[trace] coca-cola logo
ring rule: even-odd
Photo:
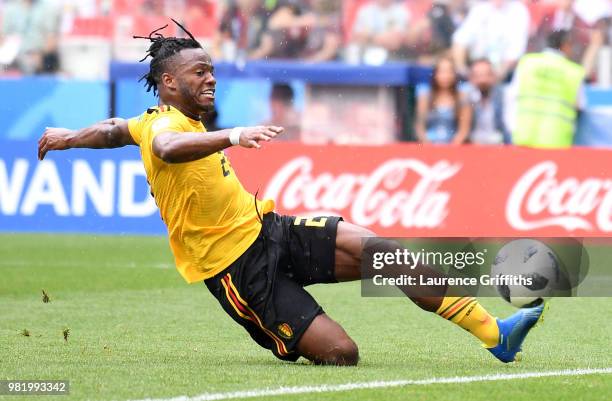
[[[297,211],[301,214],[311,215],[342,214],[356,224],[364,226],[378,225],[384,227],[400,224],[405,227],[432,228],[440,226],[449,212],[448,208],[450,193],[440,189],[442,183],[452,177],[461,169],[461,165],[443,160],[430,165],[415,159],[392,159],[385,162],[367,174],[356,174],[345,172],[335,175],[328,172],[313,174],[313,162],[307,155],[290,160],[274,175],[266,189],[265,196],[274,199],[287,212]],[[351,166],[344,166],[347,170]]]
[[[517,230],[531,230],[556,226],[564,228],[568,231],[581,230],[592,231],[596,228],[602,231],[612,231],[612,179],[588,178],[580,180],[574,177],[568,177],[564,179],[557,178],[558,167],[554,161],[545,161],[534,166],[525,173],[514,186],[507,201],[506,208],[506,218],[510,225]]]

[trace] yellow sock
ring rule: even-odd
[[[436,313],[442,317],[460,326],[481,340],[487,348],[496,346],[498,344],[499,330],[495,318],[488,313],[479,303],[474,297],[444,297],[442,302]]]

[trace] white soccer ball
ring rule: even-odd
[[[519,308],[532,307],[540,304],[552,296],[555,292],[566,285],[566,276],[555,252],[549,247],[540,241],[532,239],[519,239],[508,242],[500,249],[496,256],[491,269],[491,277],[506,282],[496,285],[496,289],[506,301]]]

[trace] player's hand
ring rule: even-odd
[[[63,128],[59,128],[47,127],[43,135],[38,142],[38,159],[43,160],[47,152],[51,150],[64,150],[70,147],[68,142],[74,133],[72,130],[67,129]]]
[[[242,130],[240,137],[239,145],[246,148],[261,148],[260,142],[268,142],[270,141],[279,135],[284,131],[284,127],[270,126],[258,126],[254,127],[247,127]]]

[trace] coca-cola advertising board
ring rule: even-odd
[[[233,149],[229,152],[233,166],[246,189],[276,201],[276,208],[279,213],[298,215],[340,215],[350,222],[370,228],[379,235],[400,237],[415,236],[569,236],[593,237],[612,236],[612,151],[582,148],[566,150],[539,150],[515,147],[449,146],[426,146],[411,144],[366,147],[332,146],[309,146],[287,143],[267,144],[260,150]]]
[[[275,200],[277,212],[296,215],[340,214],[348,221],[368,227],[380,235],[408,237],[480,236],[543,236],[612,237],[612,150],[577,148],[566,150],[537,150],[513,147],[433,146],[402,144],[379,146],[309,146],[297,143],[266,143],[261,150],[232,148],[227,151],[235,171],[247,190]],[[161,234],[166,232],[153,199],[150,195],[138,149],[133,147],[101,151],[82,149],[53,153],[42,162],[36,161],[36,143],[26,141],[5,143],[0,159],[0,231],[20,231]]]

